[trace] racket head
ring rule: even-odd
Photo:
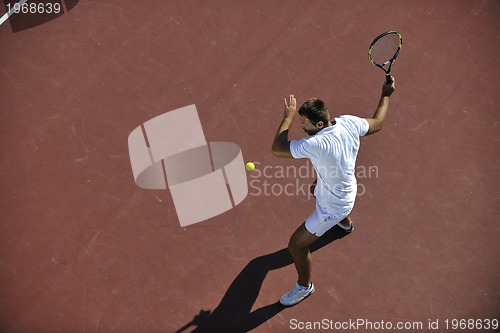
[[[368,55],[370,62],[376,66],[383,68],[384,66],[392,64],[398,55],[401,49],[403,41],[400,33],[394,30],[390,30],[383,33],[376,37],[371,43],[369,48]]]

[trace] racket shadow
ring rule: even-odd
[[[230,332],[235,333],[243,333],[248,332],[270,319],[285,309],[279,302],[273,303],[253,311],[250,311],[256,300],[264,280],[268,272],[293,264],[293,261],[289,253],[287,247],[276,252],[261,256],[253,259],[248,263],[231,284],[222,299],[219,305],[211,312],[207,310],[200,310],[199,314],[195,316],[193,320],[185,325],[174,333],[180,333],[185,331],[192,326],[196,326],[192,333]],[[316,251],[338,239],[342,238],[349,234],[338,227],[334,227],[327,232],[311,246],[311,252]]]

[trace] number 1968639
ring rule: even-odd
[[[60,3],[26,3],[26,2],[21,5],[18,3],[13,4],[15,5],[7,4],[7,9],[10,13],[13,10],[15,14],[21,13],[28,14],[59,14],[62,8]]]

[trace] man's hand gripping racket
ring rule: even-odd
[[[386,31],[380,35],[375,38],[370,45],[368,53],[368,56],[371,63],[380,68],[386,73],[386,81],[388,84],[392,82],[391,75],[391,68],[402,47],[402,37],[400,33],[396,31]]]

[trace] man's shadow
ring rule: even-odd
[[[256,300],[264,280],[268,272],[277,269],[281,268],[294,263],[287,247],[276,252],[265,255],[255,258],[248,263],[232,283],[223,297],[219,305],[211,312],[208,310],[201,310],[199,314],[195,316],[193,320],[185,325],[174,333],[180,333],[185,331],[192,326],[198,326],[191,333],[206,333],[221,332],[241,333],[248,332],[270,319],[286,308],[277,302],[258,309],[252,312],[251,309]],[[310,249],[312,253],[329,244],[348,235],[346,232],[339,227],[333,227],[313,244]]]

